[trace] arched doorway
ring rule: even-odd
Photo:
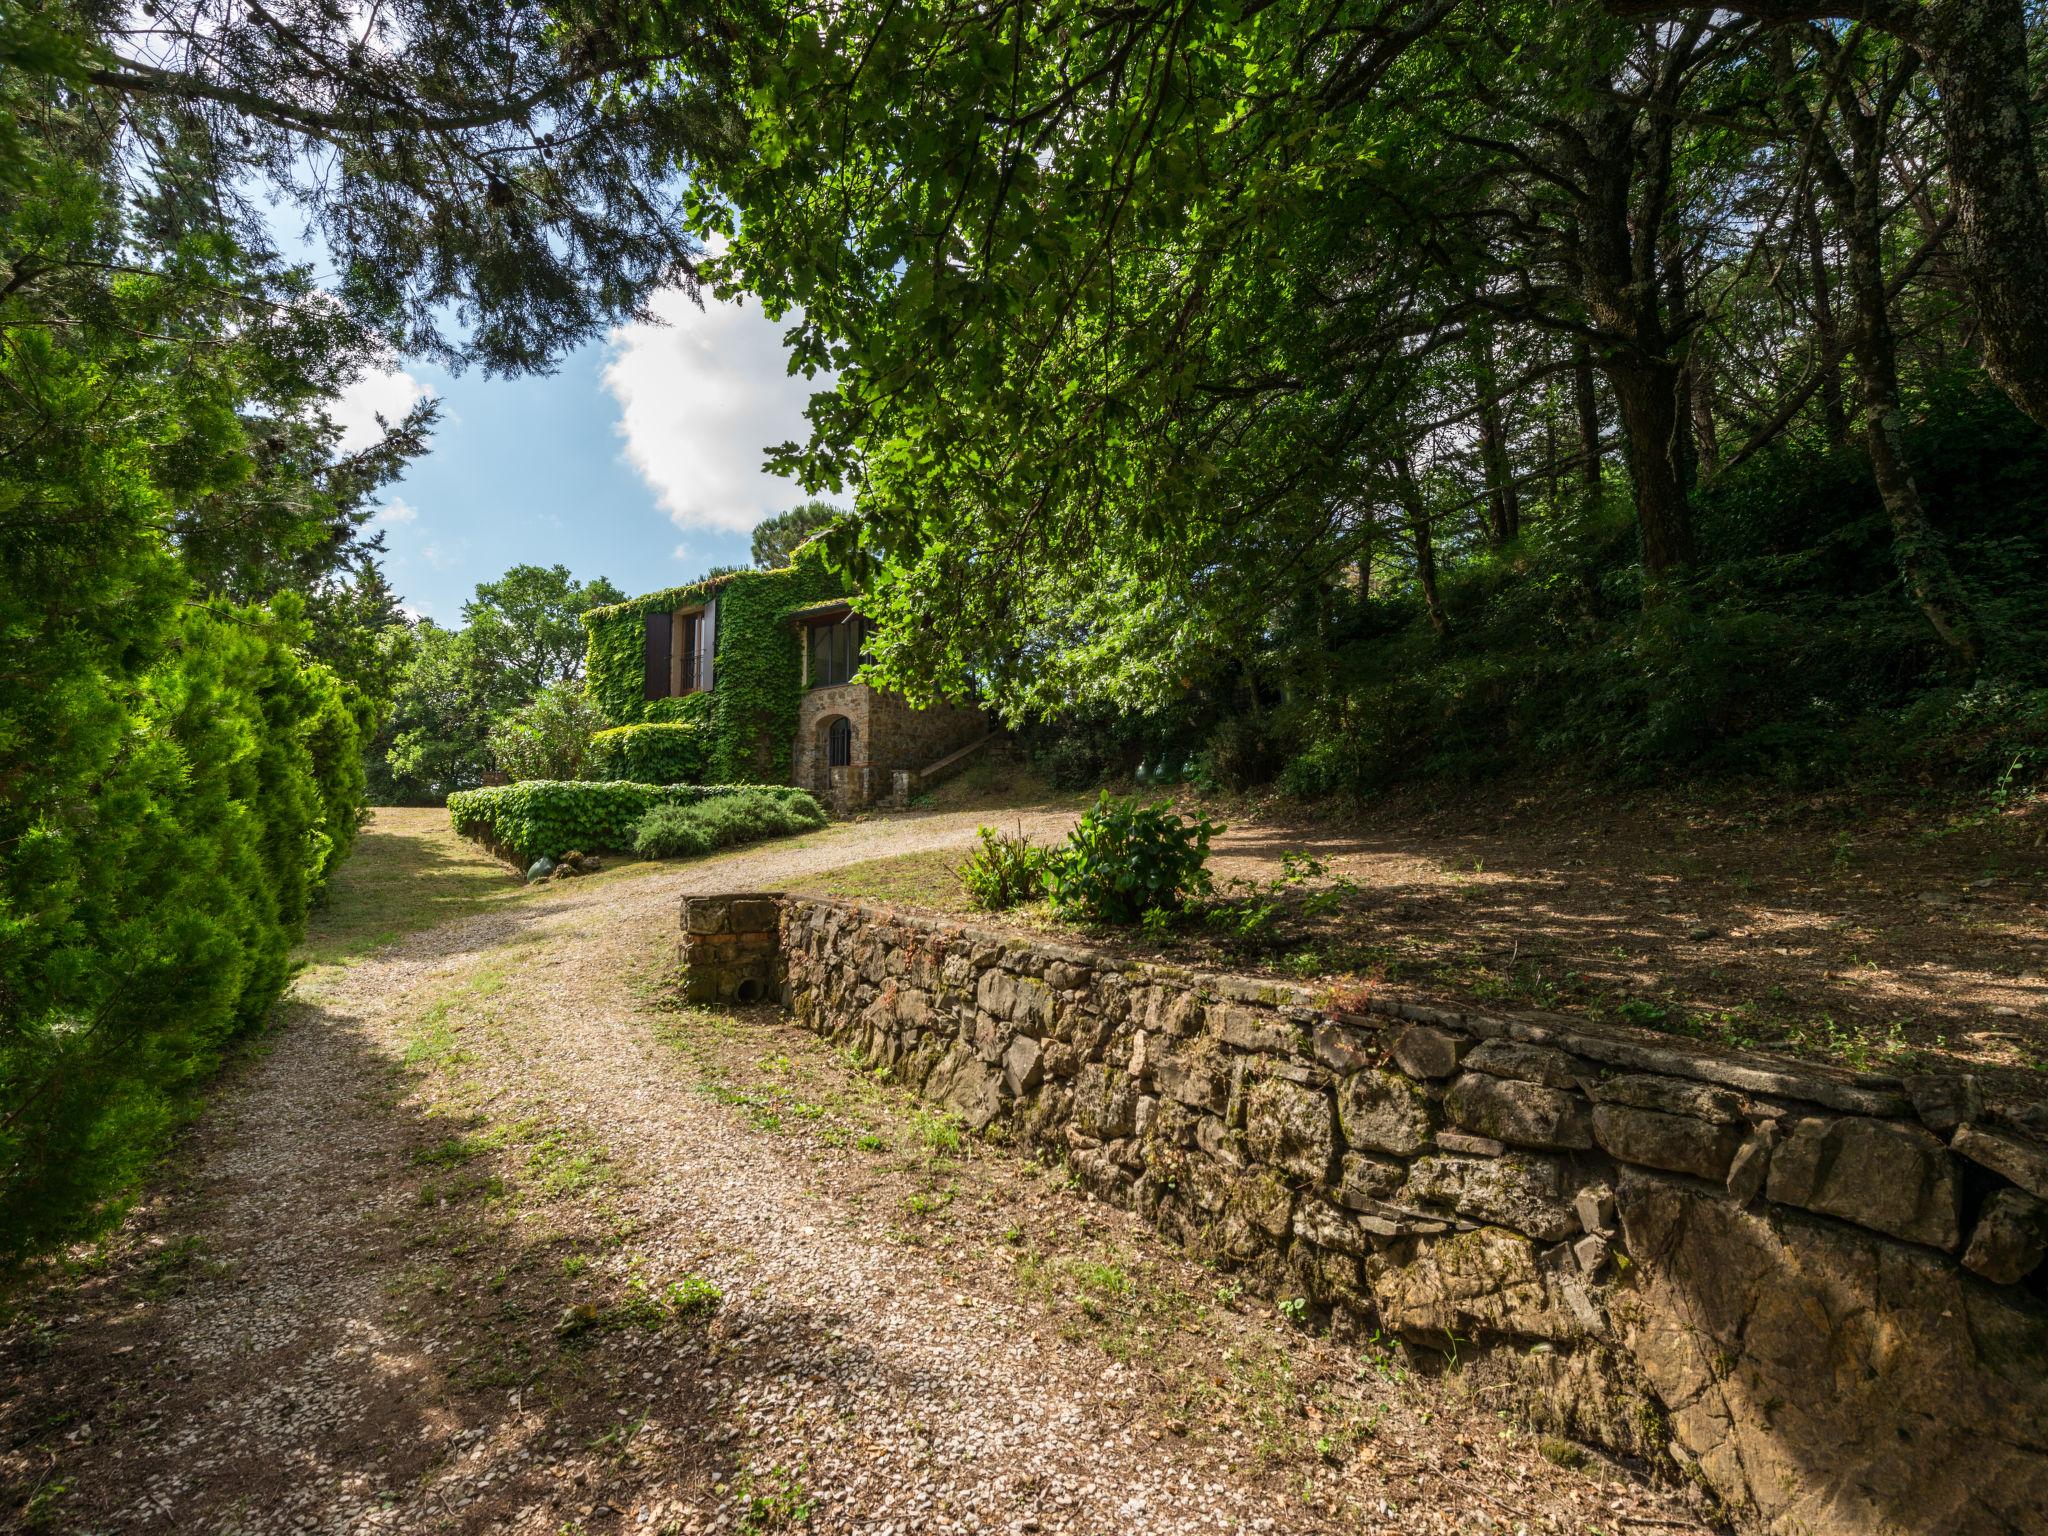
[[[814,792],[829,805],[840,806],[851,785],[859,744],[856,731],[849,717],[841,713],[822,718],[815,727],[814,748],[815,776]]]

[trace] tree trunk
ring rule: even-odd
[[[1679,409],[1681,365],[1667,359],[1637,359],[1611,363],[1606,371],[1616,399],[1635,487],[1635,498],[1645,573],[1654,582],[1693,562],[1696,554],[1681,458],[1687,435]]]
[[[1986,369],[2017,406],[2038,423],[2048,427],[2048,215],[2032,140],[2032,120],[2024,0],[1939,0],[1923,5],[1897,0],[1723,0],[1720,10],[1773,23],[1827,19],[1863,23],[1904,40],[1925,56],[1939,91],[1941,123],[1957,220],[1959,263],[1976,313]],[[1675,0],[1606,0],[1607,10],[1618,15],[1690,14],[1691,8]]]
[[[1855,204],[1848,217],[1850,244],[1848,274],[1855,315],[1852,350],[1858,387],[1859,429],[1876,485],[1892,524],[1894,557],[1908,592],[1942,642],[1963,666],[1974,671],[1981,659],[1981,641],[1972,607],[1955,576],[1940,537],[1930,523],[1904,450],[1894,334],[1891,327],[1882,266],[1881,189],[1873,167],[1877,146],[1868,139],[1858,146],[1862,162]]]
[[[1440,639],[1448,634],[1448,621],[1439,596],[1431,526],[1419,489],[1415,481],[1409,456],[1404,453],[1395,457],[1394,464],[1398,495],[1407,521],[1417,567],[1418,581],[1424,596],[1427,615],[1432,628]]]
[[[1825,358],[1839,348],[1839,331],[1834,313],[1830,279],[1818,210],[1809,199],[1804,218],[1816,335]],[[1819,388],[1823,417],[1830,447],[1845,447],[1850,437],[1838,363],[1825,362]]]
[[[1507,448],[1491,327],[1480,323],[1467,330],[1474,371],[1479,431],[1480,456],[1486,485],[1490,543],[1496,550],[1518,537],[1520,505]]]
[[[2023,411],[2048,427],[2048,221],[2032,139],[2033,116],[2027,74],[2027,43],[2022,0],[1947,0],[1930,8],[1918,44],[1937,85],[1955,203],[1962,270],[1971,291],[1988,371]]]
[[[1598,404],[1595,375],[1589,343],[1581,339],[1574,346],[1574,393],[1581,449],[1580,454],[1582,488],[1591,496],[1598,497],[1602,486],[1602,461]]]

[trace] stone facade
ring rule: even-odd
[[[1482,1016],[1378,998],[1353,1014],[1293,987],[1116,962],[1093,952],[823,899],[783,899],[784,996],[803,1025],[860,1050],[967,1122],[1062,1156],[1087,1185],[1270,1294],[1308,1297],[1340,1330],[1379,1327],[1511,1389],[1542,1428],[1686,1470],[1745,1528],[1810,1533],[2048,1530],[2047,1149],[2021,1126],[1986,1118],[1967,1079],[1896,1080],[1673,1044],[1652,1033],[1539,1016]]]
[[[792,783],[810,790],[832,809],[843,814],[891,796],[898,773],[914,775],[989,735],[986,714],[973,706],[943,705],[917,710],[898,696],[858,682],[810,688],[800,701],[792,762]],[[833,721],[844,718],[851,728],[851,764],[835,768],[829,763],[828,743]]]

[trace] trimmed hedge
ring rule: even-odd
[[[751,791],[687,805],[660,805],[649,811],[636,830],[634,851],[644,859],[702,855],[721,848],[814,830],[827,824],[826,813],[811,796],[800,792],[794,797]]]
[[[525,781],[516,784],[459,791],[449,796],[448,807],[455,831],[524,866],[541,857],[556,858],[568,850],[630,852],[638,824],[648,811],[659,805],[688,805],[741,793],[785,802],[811,802],[809,794],[795,787],[754,785],[662,785],[624,781],[583,782]]]
[[[590,737],[585,763],[585,777],[601,781],[627,781],[658,785],[701,784],[708,775],[711,741],[710,733],[700,725],[680,723],[651,723],[621,726],[598,731]]]

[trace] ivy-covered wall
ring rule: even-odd
[[[650,721],[701,721],[708,707],[710,739],[705,781],[713,783],[787,783],[801,686],[801,643],[784,618],[792,609],[853,593],[853,581],[836,565],[825,535],[800,546],[788,568],[740,572],[658,592],[584,614],[589,639],[586,663],[587,691],[613,727]],[[644,698],[644,617],[715,599],[714,684],[710,694],[651,700]]]

